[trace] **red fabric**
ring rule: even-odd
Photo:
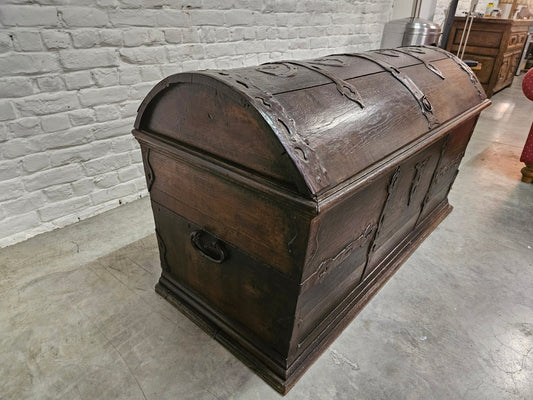
[[[521,156],[520,161],[525,163],[528,164],[533,164],[533,123],[532,126],[530,130],[529,135],[527,139]]]
[[[531,68],[526,74],[522,82],[522,89],[524,93],[527,98],[533,101],[533,68]]]
[[[533,164],[533,123],[532,125],[521,156],[520,161],[529,164]],[[524,93],[527,98],[533,101],[533,68],[528,71],[524,77],[522,84],[522,89]]]

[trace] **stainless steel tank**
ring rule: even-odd
[[[437,45],[438,43],[441,32],[440,26],[428,20],[414,17],[392,20],[385,25],[381,43],[381,48],[393,48],[402,46],[419,45]]]

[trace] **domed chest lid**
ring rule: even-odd
[[[140,107],[136,124],[137,130],[165,137],[203,157],[207,157],[310,198],[325,196],[368,175],[372,171],[398,159],[410,148],[423,145],[448,131],[465,118],[472,117],[488,104],[483,89],[470,69],[450,53],[431,47],[407,47],[398,49],[334,55],[303,61],[283,61],[233,70],[215,70],[173,75],[160,82],[149,94]]]

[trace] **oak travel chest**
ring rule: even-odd
[[[447,197],[480,111],[490,104],[473,72],[457,58],[437,48],[407,47],[393,50],[379,50],[356,54],[339,54],[306,61],[285,61],[232,70],[212,70],[171,75],[158,84],[141,104],[133,133],[140,143],[158,238],[162,275],[155,289],[212,335],[278,391],[285,394],[311,364],[317,358],[417,246],[451,210]]]

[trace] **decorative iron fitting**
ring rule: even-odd
[[[423,214],[425,210],[426,206],[432,197],[434,193],[434,187],[436,186],[438,178],[438,173],[441,167],[445,153],[446,153],[449,145],[450,135],[449,133],[444,139],[440,149],[438,161],[434,171],[428,188],[420,207],[420,212],[416,221],[415,226],[417,226],[420,222]]]
[[[407,47],[404,47],[404,49],[409,49],[409,51],[420,54],[428,54],[419,46],[411,46]],[[430,47],[433,49],[434,49],[434,47]]]
[[[382,55],[384,55],[390,57],[400,57],[400,56],[396,51],[395,49],[379,49],[372,52]]]
[[[425,54],[425,52],[420,53],[419,51],[415,51],[411,48],[401,48],[403,49],[397,48],[399,49],[395,49],[395,51],[408,55],[414,58],[423,63],[426,68],[433,73],[443,80],[445,79],[445,78],[441,71],[435,66],[431,63],[428,62],[421,57],[418,56],[412,53]]]
[[[313,276],[312,282],[314,283],[323,281],[325,276],[327,276],[331,269],[345,261],[356,250],[363,247],[368,241],[376,226],[370,223],[368,223],[362,233],[356,238],[347,244],[332,257],[327,258],[321,261],[315,272],[312,276]]]
[[[330,57],[323,57],[325,58],[315,59],[307,62],[310,64],[326,66],[337,67],[341,67],[346,66],[346,63],[342,59]]]
[[[347,53],[346,56],[362,58],[372,62],[378,65],[388,72],[402,84],[412,95],[420,106],[421,112],[428,124],[428,129],[430,129],[434,126],[440,123],[433,113],[433,109],[431,104],[425,95],[411,79],[409,76],[404,73],[397,67],[382,60],[380,60],[368,53],[354,54]]]
[[[303,171],[302,176],[313,192],[318,192],[330,185],[329,178],[325,169],[313,149],[310,147],[308,139],[299,134],[294,119],[290,117],[281,103],[270,93],[261,89],[251,82],[247,77],[225,71],[206,71],[204,73],[224,82],[246,96],[248,101],[256,108],[270,125],[281,144],[294,157],[291,157],[298,168]]]
[[[370,253],[375,251],[377,247],[377,241],[380,235],[385,219],[389,207],[390,201],[395,192],[399,178],[400,172],[400,166],[398,166],[392,175],[389,181],[387,188],[387,192],[377,224],[373,238],[371,243],[369,247],[367,258],[365,266],[365,271],[367,267],[370,257],[369,258]]]
[[[150,160],[150,148],[147,148],[145,152],[143,152],[144,164],[147,168],[146,174],[147,184],[147,188],[148,192],[150,192],[152,187],[155,180],[155,174],[151,165]]]
[[[316,72],[322,75],[331,80],[335,84],[338,91],[344,96],[350,100],[358,104],[362,108],[364,108],[363,100],[356,88],[351,84],[339,78],[332,73],[320,67],[314,63],[310,62],[303,62],[289,61],[285,63],[287,63],[311,70]]]
[[[270,63],[266,63],[256,67],[256,70],[263,73],[274,76],[286,78],[295,76],[297,73],[297,68],[294,66],[284,62],[272,62]]]
[[[278,62],[271,62],[262,64],[256,68],[257,71],[274,76],[285,78],[294,77],[297,73],[297,69],[293,62],[287,61],[282,61]],[[344,60],[337,58],[327,57],[316,59],[307,62],[310,64],[325,66],[335,67],[339,67],[346,66]]]
[[[423,46],[430,48],[443,54],[447,57],[453,60],[468,76],[473,85],[477,92],[480,99],[484,100],[486,97],[477,78],[470,68],[460,59],[454,55],[448,52],[437,47]]]
[[[422,173],[426,166],[429,160],[429,157],[426,157],[425,159],[415,164],[415,173],[413,178],[409,192],[409,195],[407,205],[410,206],[421,181]]]
[[[156,237],[158,242],[160,253],[161,266],[164,271],[168,271],[169,270],[167,258],[167,248],[165,243],[160,233],[157,228],[155,229]]]
[[[320,74],[331,80],[335,84],[338,91],[344,96],[350,100],[355,102],[362,108],[364,108],[363,100],[356,88],[351,84],[339,78],[332,73],[320,67],[321,66],[336,67],[341,67],[346,65],[342,59],[327,57],[326,58],[318,59],[306,62],[289,61],[285,61],[274,63],[270,63],[264,64],[256,68],[257,71],[280,77],[291,77],[297,74],[296,66],[297,66],[311,70]],[[286,68],[285,72],[280,72],[279,69],[280,65]]]
[[[392,175],[388,185],[387,190],[388,195],[387,200],[388,201],[390,196],[393,194],[396,189],[400,173],[400,166],[398,166],[395,171],[393,175]]]

